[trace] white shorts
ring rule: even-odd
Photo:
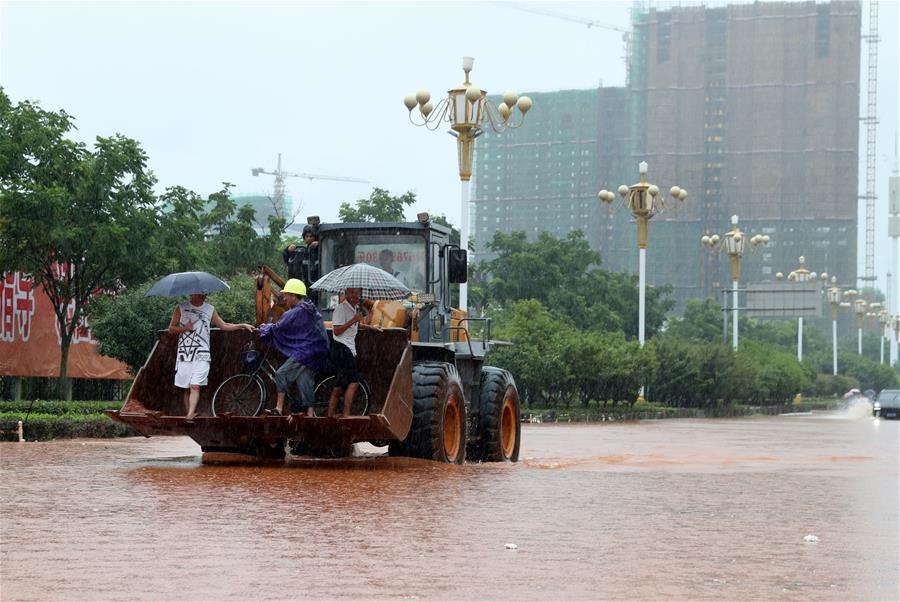
[[[210,367],[209,361],[193,361],[191,362],[176,362],[176,371],[174,383],[176,387],[188,389],[191,385],[206,386]]]

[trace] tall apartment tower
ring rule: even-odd
[[[727,231],[731,214],[738,214],[744,231],[771,235],[771,244],[762,252],[743,261],[743,281],[764,281],[795,268],[801,254],[812,271],[835,273],[841,283],[856,283],[860,49],[860,5],[855,2],[768,2],[711,8],[679,7],[664,11],[653,9],[635,18],[633,52],[641,58],[632,62],[633,91],[646,114],[634,145],[650,166],[652,178],[664,190],[674,183],[688,190],[691,196],[680,212],[659,215],[660,224],[651,224],[651,250],[655,237],[663,244],[662,252],[648,252],[648,281],[674,283],[679,298],[710,295],[728,280],[728,266],[719,258],[700,253],[699,237],[705,232]]]
[[[543,230],[561,239],[577,228],[583,231],[594,249],[606,252],[604,230],[610,225],[601,219],[596,195],[606,178],[619,177],[631,152],[629,126],[630,94],[626,88],[602,88],[592,90],[567,90],[547,93],[529,92],[534,104],[523,127],[496,135],[489,128],[476,144],[470,232],[475,241],[476,259],[483,259],[489,255],[486,249],[496,230],[504,232],[525,231],[532,241]]]
[[[771,245],[742,263],[742,282],[760,282],[796,268],[799,255],[805,255],[810,269],[836,274],[841,284],[856,283],[856,259],[861,9],[858,2],[768,2],[707,8],[700,6],[634,12],[629,87],[533,93],[534,107],[521,130],[479,138],[474,177],[472,223],[477,252],[483,250],[495,231],[525,230],[532,239],[543,229],[559,236],[577,228],[583,230],[609,270],[637,271],[636,230],[626,210],[610,212],[597,200],[597,191],[637,182],[639,161],[648,161],[650,180],[666,191],[675,184],[688,190],[689,198],[681,208],[656,215],[650,225],[647,274],[649,284],[672,284],[676,301],[716,295],[729,278],[725,259],[705,253],[699,241],[704,232],[726,232],[731,214],[739,214],[742,230],[771,235]]]

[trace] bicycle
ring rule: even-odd
[[[231,415],[236,416],[258,416],[268,404],[268,384],[264,378],[274,383],[276,369],[269,359],[268,351],[261,352],[249,345],[241,352],[241,364],[243,372],[230,377],[219,385],[213,395],[211,403],[211,416]],[[329,375],[316,383],[314,402],[312,408],[315,416],[326,416],[328,403],[334,384],[335,376]],[[371,397],[370,388],[364,380],[358,389],[351,408],[351,415],[366,415]],[[286,394],[286,400],[290,407],[303,406],[302,402],[289,391]],[[338,409],[343,408],[343,394],[338,402]]]

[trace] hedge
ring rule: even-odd
[[[26,440],[31,441],[38,440],[43,441],[61,438],[108,438],[138,436],[139,434],[126,425],[114,422],[104,415],[89,415],[69,414],[32,414],[24,425],[24,436]],[[7,441],[18,441],[17,422],[24,419],[24,414],[18,414],[0,413],[0,440]]]

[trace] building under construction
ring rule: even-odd
[[[709,254],[698,242],[704,233],[723,233],[730,228],[730,215],[737,214],[744,232],[770,235],[771,243],[759,253],[747,256],[742,265],[742,282],[763,282],[797,267],[798,256],[805,255],[809,269],[837,275],[841,284],[856,283],[861,10],[858,2],[770,2],[714,7],[678,7],[634,12],[628,87],[532,94],[535,106],[522,129],[479,138],[472,193],[472,231],[477,251],[484,251],[494,231],[524,230],[533,238],[543,229],[559,237],[576,228],[584,231],[592,247],[601,252],[606,269],[637,271],[636,229],[626,209],[608,210],[596,197],[601,188],[612,190],[638,180],[637,165],[642,159],[649,163],[649,179],[664,191],[677,184],[690,193],[685,205],[659,213],[651,222],[648,253],[648,284],[672,284],[677,301],[713,295],[730,280],[726,256]]]

